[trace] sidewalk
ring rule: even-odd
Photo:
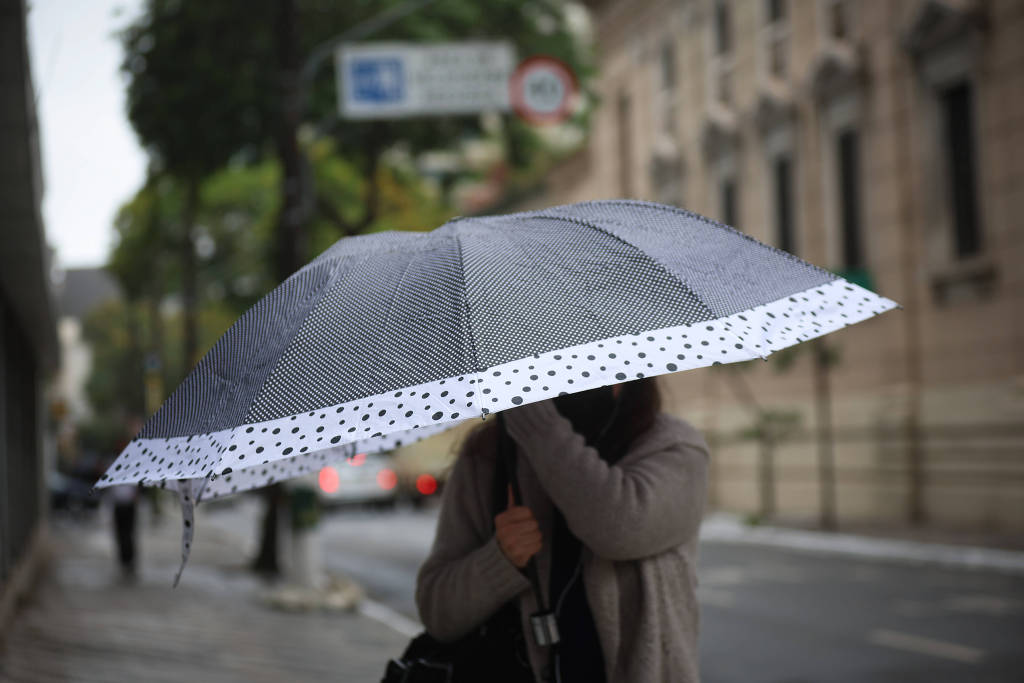
[[[375,682],[380,679],[387,659],[401,653],[409,638],[358,612],[318,611],[290,613],[269,609],[261,597],[268,588],[241,566],[246,558],[235,540],[208,526],[197,536],[190,561],[178,589],[170,588],[180,554],[180,523],[176,510],[169,510],[158,527],[142,515],[139,529],[141,566],[135,582],[124,582],[115,566],[113,542],[105,516],[83,524],[60,519],[51,524],[52,568],[16,619],[0,656],[0,681],[15,683],[152,681],[157,682],[201,681],[206,683],[294,681]]]
[[[828,532],[771,526],[753,526],[745,523],[736,515],[718,512],[707,517],[702,525],[700,535],[702,543],[724,543],[769,546],[810,553],[939,566],[950,568],[981,570],[1024,576],[1024,551],[937,542],[908,538],[884,538],[866,535]]]

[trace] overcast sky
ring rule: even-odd
[[[105,263],[111,243],[113,218],[119,206],[133,195],[144,180],[146,159],[124,114],[123,81],[119,72],[122,51],[114,33],[140,12],[141,0],[30,0],[28,17],[30,57],[38,107],[45,184],[43,208],[47,241],[56,248],[58,264],[63,267],[96,266]]]

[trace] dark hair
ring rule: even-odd
[[[651,428],[661,410],[662,402],[659,388],[654,378],[645,378],[621,384],[619,395],[614,397],[611,385],[556,398],[555,403],[561,413],[573,423],[573,428],[584,437],[589,445],[597,449],[605,461],[614,464],[626,453],[633,441]],[[489,421],[473,430],[466,438],[478,447],[497,447],[497,421]]]
[[[603,459],[613,464],[624,455],[632,443],[652,427],[662,407],[661,394],[655,378],[644,378],[623,384],[617,399],[617,408],[611,423],[605,431],[604,437],[594,445],[600,451]]]

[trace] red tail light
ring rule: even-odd
[[[321,490],[328,494],[336,492],[339,487],[339,476],[336,470],[332,467],[324,467],[319,471],[318,482]]]
[[[438,487],[436,479],[429,474],[421,474],[416,481],[416,488],[422,495],[427,496],[431,495],[436,492]]]
[[[377,482],[380,487],[385,490],[391,490],[397,485],[397,475],[392,469],[381,469],[377,475]]]

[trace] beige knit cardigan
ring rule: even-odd
[[[507,429],[518,444],[520,481],[525,505],[534,511],[546,543],[536,559],[545,592],[549,578],[552,503],[561,510],[571,531],[583,542],[583,582],[602,648],[609,682],[656,682],[689,683],[698,681],[698,605],[695,594],[696,583],[697,537],[706,497],[708,454],[706,443],[689,423],[661,414],[649,431],[637,439],[617,465],[609,467],[547,400],[506,412]],[[509,600],[518,597],[531,661],[538,682],[548,680],[547,652],[533,644],[527,619],[537,606],[528,580],[503,554],[493,536],[490,501],[495,460],[495,429],[483,429],[465,442],[446,486],[433,547],[418,576],[416,595],[420,616],[428,632],[441,641],[455,641],[481,623]]]

